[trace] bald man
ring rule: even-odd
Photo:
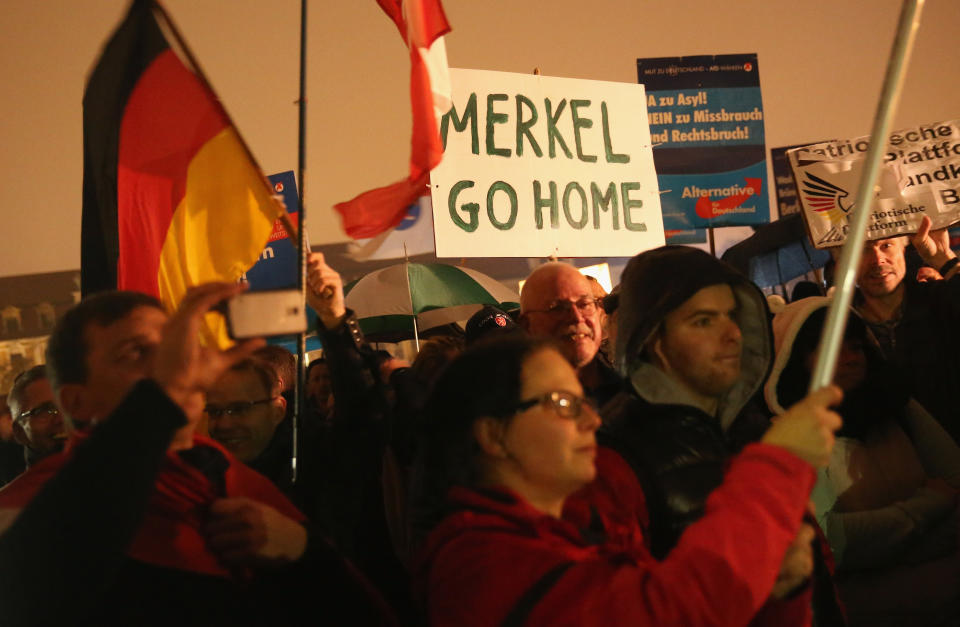
[[[535,269],[526,280],[521,295],[521,312],[519,322],[532,336],[555,338],[565,356],[576,369],[587,396],[600,406],[617,393],[622,385],[621,379],[599,352],[602,340],[602,307],[599,299],[595,298],[589,280],[573,266],[562,262],[550,262]]]

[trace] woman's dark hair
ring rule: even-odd
[[[413,489],[414,534],[422,538],[446,513],[446,494],[452,486],[476,487],[481,477],[480,457],[482,453],[473,435],[473,425],[481,417],[490,417],[509,422],[520,399],[522,384],[521,374],[523,365],[530,356],[554,345],[551,341],[523,336],[512,336],[479,342],[458,356],[444,371],[436,382],[425,408]]]
[[[867,368],[865,380],[855,390],[845,391],[843,402],[837,410],[845,422],[836,435],[863,439],[871,429],[885,419],[899,416],[909,399],[909,394],[903,383],[896,377],[893,369],[869,341],[865,324],[857,315],[851,315],[848,320],[844,338],[862,342]],[[782,407],[789,407],[806,395],[811,375],[806,366],[807,359],[818,347],[827,309],[821,308],[814,312],[805,320],[794,341],[791,356],[783,370],[777,385],[777,396]]]

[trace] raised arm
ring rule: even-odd
[[[0,537],[0,616],[2,624],[57,624],[67,616],[83,615],[82,610],[95,602],[112,577],[116,575],[145,510],[157,471],[177,430],[200,417],[203,389],[232,364],[252,352],[260,344],[250,340],[225,353],[199,346],[197,334],[201,318],[215,303],[240,291],[237,285],[211,284],[189,291],[178,313],[169,322],[156,352],[152,377],[136,383],[118,407],[80,444],[62,467],[52,466],[62,458],[51,458],[0,492],[0,517],[9,525]],[[36,486],[52,473],[52,477],[37,491]]]

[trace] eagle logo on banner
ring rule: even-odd
[[[805,172],[805,178],[802,192],[809,207],[827,217],[833,225],[843,221],[856,204],[850,201],[849,192],[834,184],[809,172]]]

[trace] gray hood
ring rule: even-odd
[[[646,359],[642,349],[656,333],[667,314],[680,306],[702,288],[718,284],[729,284],[733,290],[739,309],[739,323],[743,340],[740,379],[720,400],[717,415],[723,428],[727,429],[746,404],[762,386],[770,370],[772,353],[772,339],[766,301],[761,291],[731,266],[698,249],[682,246],[666,246],[639,254],[630,261],[622,276],[616,354],[616,362],[622,373],[629,377],[632,385],[641,398],[651,403],[693,405],[693,400],[684,388]]]

